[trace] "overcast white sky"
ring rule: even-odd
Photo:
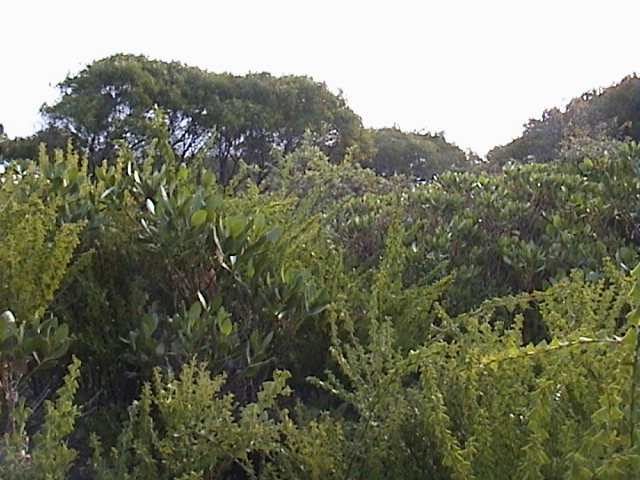
[[[609,86],[640,69],[639,40],[640,0],[552,0],[522,1],[514,0],[396,0],[392,1],[328,0],[313,2],[301,0],[189,0],[173,1],[122,0],[96,1],[10,0],[0,5],[0,62],[0,121],[10,137],[27,135],[38,129],[38,107],[57,98],[56,84],[94,61],[115,53],[133,53],[167,61],[176,60],[214,72],[292,74],[307,75],[325,83],[334,91],[342,90],[349,105],[370,128],[397,125],[404,130],[444,131],[447,140],[482,154],[495,145],[503,144],[520,135],[523,123],[550,107],[563,107],[572,98],[592,88]]]

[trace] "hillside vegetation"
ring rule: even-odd
[[[562,112],[558,107],[546,110],[540,119],[532,119],[525,124],[522,136],[507,145],[497,147],[489,152],[488,159],[494,163],[503,163],[509,160],[546,162],[556,159],[568,150],[584,147],[587,139],[596,144],[604,140],[640,140],[640,80],[635,74],[625,78],[617,85],[587,92],[573,99]]]
[[[343,100],[309,78],[214,74],[178,64],[119,54],[96,62],[61,84],[62,99],[43,108],[47,126],[31,138],[1,140],[5,163],[0,182],[0,477],[14,479],[482,479],[635,479],[640,471],[640,270],[636,268],[640,238],[640,150],[635,135],[640,117],[628,100],[637,97],[638,80],[631,76],[616,87],[580,97],[563,112],[546,115],[511,145],[494,149],[487,163],[475,160],[437,134],[365,129]],[[562,126],[556,144],[546,137],[556,123]]]

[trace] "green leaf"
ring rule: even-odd
[[[222,321],[219,326],[221,332],[224,337],[225,335],[225,337],[230,335],[233,329],[233,325],[230,318],[227,315]]]
[[[231,237],[238,237],[242,232],[245,226],[245,221],[244,217],[240,216],[234,216],[228,218],[226,222]]]
[[[621,343],[627,345],[635,345],[636,341],[637,329],[635,328],[629,328],[625,334],[623,338]]]
[[[68,324],[64,323],[66,324],[62,324],[57,327],[54,333],[53,339],[55,344],[61,343],[68,339],[69,333],[69,328]]]
[[[260,346],[260,350],[265,352],[267,348],[271,342],[273,338],[274,333],[271,330],[265,337],[262,342]]]
[[[202,306],[199,301],[195,301],[191,306],[188,313],[188,317],[190,320],[194,320],[199,318],[202,312]]]
[[[246,378],[250,378],[255,376],[259,371],[260,367],[257,365],[250,365],[243,371],[242,375]]]
[[[231,350],[232,349],[232,345],[229,341],[225,340],[222,340],[217,343],[217,352],[215,352],[221,356],[224,356],[228,354]]]
[[[223,202],[222,198],[219,194],[214,196],[210,197],[206,200],[206,209],[208,213],[210,221],[215,218],[215,214],[217,213]]]
[[[634,284],[634,285],[631,290],[630,295],[632,299],[636,304],[640,305],[640,281],[639,281]]]
[[[155,331],[159,323],[159,319],[158,315],[154,313],[150,313],[143,317],[142,324],[142,330],[146,337],[150,337]]]
[[[273,242],[277,240],[279,238],[283,231],[283,227],[275,227],[267,232],[266,237],[269,242]]]
[[[255,329],[251,334],[249,339],[252,350],[255,351],[258,349],[260,340],[259,337],[259,332]]]
[[[215,175],[214,174],[211,170],[207,169],[202,173],[201,182],[205,187],[211,187],[216,181]]]
[[[217,295],[212,299],[210,301],[209,307],[210,311],[218,311],[222,305],[222,297],[221,295]]]
[[[57,360],[67,353],[69,347],[69,343],[68,342],[59,346],[48,355],[46,359],[48,361]],[[50,367],[52,367],[56,364],[55,363],[51,363]]]
[[[205,223],[207,219],[207,211],[203,209],[201,209],[196,211],[191,215],[190,222],[191,227],[197,227]]]

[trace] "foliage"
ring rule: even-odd
[[[623,313],[629,309],[629,279],[607,266],[607,276],[595,281],[586,280],[579,270],[546,291],[489,301],[476,311],[454,318],[443,316],[441,325],[431,327],[431,339],[420,347],[402,354],[397,348],[394,330],[389,322],[373,322],[368,344],[353,338],[346,343],[335,336],[336,346],[334,354],[342,375],[328,374],[327,379],[315,382],[343,400],[355,412],[355,420],[345,419],[345,449],[350,471],[346,478],[512,478],[516,471],[518,478],[626,478],[633,477],[638,459],[632,437],[635,422],[630,410],[633,388],[631,369],[635,346],[635,329],[627,327]],[[519,304],[529,304],[533,298],[540,304],[542,315],[553,339],[537,346],[522,344],[522,314],[512,327],[492,321],[498,308],[512,310]]]
[[[466,160],[466,155],[461,149],[447,142],[442,134],[420,133],[406,133],[394,127],[381,129],[372,131],[376,153],[372,158],[365,161],[363,165],[371,168],[379,174],[385,176],[390,176],[396,174],[403,174],[415,178],[427,180],[444,171],[465,168]]]
[[[630,428],[630,436],[635,455],[640,459],[640,365],[640,335],[638,335],[638,329],[640,329],[640,263],[632,272],[634,283],[630,295],[635,307],[629,314],[629,320],[631,325],[636,327],[635,334],[635,354],[633,358],[633,371],[632,388],[630,392],[630,414],[633,418]],[[637,469],[640,469],[640,460],[636,463]]]
[[[530,291],[541,288],[570,269],[578,267],[596,271],[603,256],[615,257],[623,268],[629,268],[637,262],[635,247],[640,239],[637,228],[638,192],[638,147],[630,146],[596,160],[586,159],[576,166],[540,165],[516,166],[504,170],[501,175],[444,174],[410,195],[406,214],[415,228],[414,237],[407,240],[415,243],[418,256],[413,262],[419,273],[433,271],[445,259],[447,272],[456,275],[453,296],[459,304],[447,303],[454,311],[462,311],[477,305],[478,300],[520,291]],[[467,293],[471,302],[464,300]]]
[[[169,143],[180,159],[187,160],[198,155],[204,155],[216,172],[221,183],[226,184],[238,170],[239,161],[258,166],[264,174],[271,165],[271,149],[281,147],[286,153],[295,149],[307,131],[312,132],[313,142],[322,148],[335,161],[341,159],[347,149],[358,145],[366,150],[366,136],[359,119],[346,105],[344,99],[329,92],[326,86],[306,77],[289,76],[277,78],[265,73],[236,76],[228,74],[214,74],[177,63],[168,63],[130,55],[116,55],[93,63],[77,75],[69,77],[58,85],[63,95],[58,102],[43,109],[48,129],[67,132],[78,148],[86,149],[93,163],[98,164],[105,158],[115,158],[115,140],[123,140],[136,152],[143,154],[156,134],[147,119],[154,117],[154,108],[164,111]]]
[[[93,459],[96,479],[156,478],[160,479],[189,478],[213,479],[222,477],[224,473],[235,470],[242,472],[250,478],[255,478],[256,462],[260,461],[257,455],[264,455],[278,449],[283,422],[288,422],[285,410],[282,419],[272,413],[278,398],[291,392],[286,383],[288,372],[275,371],[271,381],[264,382],[255,402],[239,406],[231,395],[223,392],[224,374],[210,379],[207,367],[192,362],[185,365],[177,378],[170,374],[164,379],[156,369],[152,384],[145,385],[140,399],[133,403],[129,410],[129,418],[123,427],[116,446],[111,449],[105,459],[101,441],[95,435],[92,440],[95,451]]]
[[[640,222],[640,153],[637,143],[577,136],[563,143],[548,163],[438,173],[428,182],[416,182],[403,175],[380,176],[361,166],[363,148],[354,143],[332,150],[334,138],[324,130],[303,132],[316,113],[296,110],[303,91],[317,92],[313,83],[265,75],[221,76],[138,57],[116,56],[90,67],[75,79],[83,82],[97,70],[112,80],[130,79],[139,91],[105,89],[104,106],[117,109],[104,124],[105,159],[41,147],[36,158],[7,162],[0,182],[0,303],[3,436],[1,461],[11,478],[119,478],[254,478],[258,479],[359,478],[634,478],[639,467],[638,304]],[[153,88],[177,103],[195,100],[171,82],[183,79],[216,83],[225,116],[214,132],[243,132],[235,152],[245,161],[269,143],[269,170],[252,160],[237,163],[237,174],[223,181],[209,163],[214,136],[209,129],[199,154],[180,142],[199,135],[170,108],[146,106],[140,119],[132,113]],[[287,126],[276,134],[242,128],[247,117]],[[275,100],[289,101],[287,114],[273,120]],[[75,358],[56,397],[68,350]],[[122,141],[105,143],[113,132]],[[543,132],[549,122],[530,126]],[[410,141],[441,141],[410,136]]]
[[[40,146],[45,143],[48,155],[54,155],[56,149],[64,150],[68,144],[69,136],[66,132],[52,127],[48,127],[27,137],[19,137],[7,139],[2,143],[2,157],[6,159],[16,160],[37,158],[39,154]]]
[[[33,412],[25,405],[24,398],[12,413],[16,428],[0,438],[0,464],[2,468],[3,478],[31,480],[35,479],[60,480],[65,479],[76,457],[76,451],[68,446],[67,439],[73,432],[76,418],[79,414],[78,407],[74,403],[74,396],[78,386],[80,363],[78,359],[74,358],[64,378],[64,383],[57,391],[55,401],[47,400],[44,405],[45,413],[44,420],[31,442],[27,432],[27,420]]]
[[[8,165],[0,180],[0,245],[0,313],[0,379],[0,411],[2,422],[0,433],[11,434],[17,426],[13,411],[19,405],[21,393],[28,389],[29,380],[39,371],[55,366],[68,350],[73,332],[48,311],[48,306],[57,294],[66,276],[71,269],[72,259],[83,226],[82,222],[65,222],[58,225],[57,210],[60,203],[60,196],[47,196],[41,187],[46,181],[36,177],[34,171],[22,170],[19,165]]]
[[[141,165],[134,163],[124,147],[118,162],[95,167],[90,174],[85,162],[71,151],[49,158],[43,150],[38,162],[13,162],[8,169],[15,181],[10,184],[16,201],[37,194],[49,203],[41,219],[35,205],[21,204],[3,211],[22,235],[14,243],[33,255],[33,263],[9,259],[27,257],[26,251],[4,250],[6,278],[13,278],[15,290],[4,290],[15,297],[13,311],[22,315],[25,308],[51,309],[57,317],[33,325],[47,343],[34,349],[33,339],[24,353],[27,361],[35,349],[42,364],[60,357],[69,345],[66,333],[75,337],[70,350],[83,360],[83,373],[78,394],[79,400],[93,404],[93,414],[82,419],[84,429],[110,430],[117,424],[102,419],[121,415],[127,404],[136,398],[155,365],[179,371],[183,363],[195,356],[215,372],[226,371],[239,401],[253,399],[261,381],[275,363],[292,368],[299,385],[306,375],[323,370],[322,361],[298,361],[310,348],[322,350],[322,322],[314,320],[323,312],[327,294],[314,274],[324,253],[314,258],[313,250],[323,247],[324,238],[316,236],[315,216],[295,217],[290,202],[259,195],[254,187],[232,193],[219,187],[210,171],[174,161],[166,144],[159,140]],[[55,241],[70,240],[56,255],[50,239],[40,256],[35,227],[22,220],[26,217],[49,226],[54,235],[40,226]],[[75,267],[69,271],[54,270],[67,263],[75,247]],[[72,222],[84,218],[82,233]],[[53,298],[52,294],[62,281],[64,288]],[[32,239],[32,245],[22,244],[20,239]],[[18,264],[25,269],[22,273],[12,266]],[[48,278],[49,264],[55,277]]]
[[[523,135],[506,145],[494,148],[488,154],[488,160],[493,164],[503,164],[510,160],[520,162],[531,160],[546,162],[557,158],[563,149],[570,145],[574,145],[590,139],[609,140],[629,140],[640,141],[640,80],[635,74],[624,78],[620,83],[608,88],[589,91],[571,100],[564,111],[554,108],[545,111],[540,120],[532,119],[525,124]]]

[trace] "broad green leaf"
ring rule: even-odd
[[[225,335],[225,337],[230,335],[233,329],[233,325],[230,318],[227,315],[222,321],[219,326],[221,332],[224,337]]]
[[[227,227],[229,231],[231,237],[238,237],[242,232],[245,226],[245,218],[241,216],[234,216],[228,218],[226,222]]]
[[[194,320],[199,318],[202,312],[202,306],[199,301],[195,301],[191,306],[188,313],[188,316],[190,320]]]
[[[209,221],[210,220],[214,220],[220,208],[223,203],[222,197],[219,195],[209,197],[206,201],[206,208]]]
[[[202,209],[195,211],[191,216],[190,221],[190,225],[193,227],[197,227],[205,223],[207,219],[207,211],[203,209]]]
[[[277,240],[283,232],[283,228],[281,227],[276,227],[266,232],[266,237],[268,241],[273,242]]]

